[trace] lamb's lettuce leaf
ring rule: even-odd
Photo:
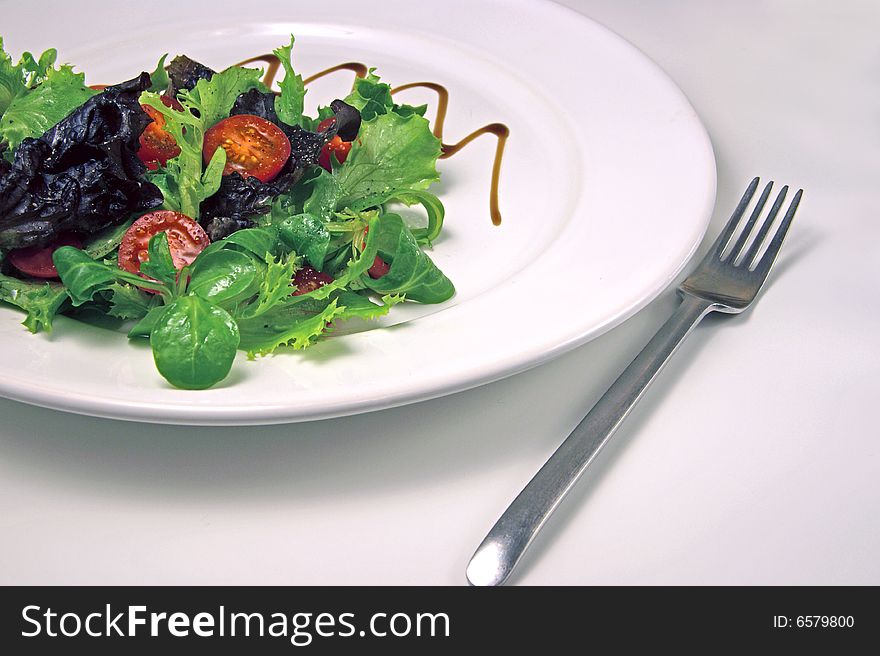
[[[94,259],[102,258],[108,255],[118,248],[125,233],[135,220],[133,217],[114,226],[111,226],[100,232],[90,236],[84,243],[83,249],[88,255]]]
[[[145,279],[137,275],[121,269],[116,264],[93,259],[83,250],[70,246],[62,246],[53,252],[53,262],[74,306],[79,306],[92,300],[97,293],[113,289],[114,283],[121,282],[160,292],[164,298],[171,298],[174,294],[174,290],[160,282]],[[150,244],[158,240],[154,236]]]
[[[238,326],[228,312],[197,295],[185,295],[177,298],[158,315],[150,332],[150,341],[156,366],[160,373],[174,386],[185,389],[205,389],[224,379],[230,371],[240,340]]]
[[[162,283],[171,289],[176,286],[178,271],[175,266],[171,255],[167,232],[159,232],[148,241],[148,259],[140,263],[140,271],[146,276]]]
[[[261,271],[253,256],[233,249],[225,248],[201,254],[189,269],[190,277],[188,291],[225,308],[232,308],[238,303],[254,295],[259,290],[259,276]]]
[[[275,224],[279,236],[292,251],[302,255],[311,266],[320,271],[323,267],[330,243],[331,235],[324,223],[314,215],[306,213],[302,213]]]
[[[375,234],[375,243],[379,257],[391,265],[389,271],[376,280],[364,274],[360,279],[366,287],[381,294],[404,294],[407,299],[424,303],[440,303],[450,298],[454,293],[454,287],[451,282],[422,250],[401,217],[395,214],[384,214],[369,231]]]

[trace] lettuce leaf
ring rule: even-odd
[[[420,248],[417,241],[399,215],[393,214],[384,214],[370,230],[371,234],[375,232],[375,241],[378,255],[391,265],[390,270],[377,280],[363,274],[361,281],[367,287],[381,294],[404,294],[407,299],[424,303],[440,303],[450,298],[455,291],[452,283]]]
[[[335,297],[339,306],[343,307],[344,311],[339,316],[340,320],[355,318],[366,320],[373,320],[381,316],[387,315],[391,307],[405,300],[404,296],[396,294],[382,296],[379,304],[372,301],[368,295],[357,292],[342,290]]]
[[[153,308],[158,306],[161,301],[161,297],[155,294],[147,294],[131,284],[117,282],[110,285],[109,289],[110,295],[110,307],[107,314],[122,319],[142,319]]]
[[[423,117],[427,109],[427,105],[416,106],[395,104],[392,98],[390,85],[379,80],[374,68],[369,70],[368,75],[363,78],[355,78],[351,92],[343,101],[359,110],[363,121],[368,121],[383,113],[394,112],[404,117],[416,114]]]
[[[363,121],[370,121],[378,115],[387,113],[394,105],[391,94],[391,86],[386,83],[380,82],[380,78],[374,73],[375,69],[371,68],[365,78],[355,78],[352,90],[344,100],[348,104],[353,106],[359,110]]]
[[[224,379],[231,369],[239,343],[239,330],[234,320],[225,310],[196,295],[187,295],[176,298],[158,314],[150,331],[150,342],[156,366],[160,374],[174,386],[185,389],[205,389]]]
[[[42,331],[51,332],[53,318],[68,298],[68,294],[64,286],[57,283],[24,281],[13,277],[0,274],[0,300],[12,304],[25,311],[27,315],[22,323],[32,334]]]
[[[279,236],[291,250],[303,256],[311,266],[320,271],[323,267],[330,243],[331,236],[323,222],[312,214],[302,213],[289,218],[276,224]]]
[[[267,355],[282,346],[289,346],[295,349],[306,348],[326,331],[327,325],[345,310],[337,306],[337,300],[319,299],[289,304],[281,304],[256,319],[238,320],[240,335],[240,347],[248,352],[248,358]]]
[[[202,146],[205,129],[204,117],[194,115],[190,110],[199,108],[187,98],[184,91],[180,97],[185,111],[177,111],[164,105],[156,92],[146,92],[140,96],[140,102],[160,111],[166,120],[165,129],[174,137],[181,150],[180,155],[169,160],[164,168],[147,174],[148,179],[161,190],[164,198],[163,208],[181,212],[197,221],[199,215],[201,202],[215,193],[219,189],[226,160],[226,151],[218,147],[204,173],[202,167]],[[218,78],[220,73],[211,80]]]
[[[356,211],[374,205],[373,198],[405,190],[423,190],[439,179],[439,174],[436,169],[436,161],[441,152],[440,140],[432,134],[427,120],[415,113],[405,118],[393,112],[376,116],[372,120],[362,123],[359,136],[345,162],[335,174],[341,193],[337,201],[339,207],[347,207]]]
[[[275,99],[275,111],[278,117],[282,122],[292,126],[302,125],[303,119],[305,88],[302,76],[295,73],[291,60],[291,53],[294,42],[294,38],[292,34],[289,45],[276,49],[272,52],[280,61],[285,71],[285,75],[279,84],[281,92]]]
[[[0,116],[4,113],[13,100],[18,96],[23,95],[46,79],[48,72],[53,66],[57,58],[57,51],[53,49],[48,49],[41,54],[39,60],[35,60],[32,54],[28,52],[23,53],[18,64],[14,64],[10,55],[5,52],[2,37],[0,37]]]
[[[7,141],[11,149],[16,148],[24,138],[40,136],[99,91],[86,88],[83,73],[74,73],[71,66],[64,65],[59,68],[52,67],[58,55],[54,49],[46,50],[37,61],[30,53],[24,53],[16,66],[2,48],[2,39],[0,39],[0,116],[0,140]]]
[[[161,93],[167,89],[170,81],[168,73],[165,68],[165,64],[168,54],[164,53],[160,58],[154,71],[150,73],[151,83],[149,90],[150,91]]]
[[[180,91],[178,98],[184,106],[197,110],[204,130],[206,130],[222,119],[227,118],[238,96],[254,88],[264,90],[265,86],[261,82],[262,70],[237,67],[231,67],[221,72],[216,73],[209,79],[200,79],[193,89]]]

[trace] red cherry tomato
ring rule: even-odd
[[[167,161],[179,155],[181,151],[173,136],[164,129],[166,121],[163,115],[155,109],[147,105],[140,105],[152,120],[144,130],[139,139],[140,146],[137,155],[147,166],[151,170],[156,170],[160,165],[165,165]],[[164,105],[179,111],[183,111],[182,105],[175,99],[164,95],[160,97]]]
[[[48,246],[42,247],[30,247],[11,250],[7,255],[8,261],[21,272],[32,277],[49,279],[58,277],[58,273],[54,265],[52,258],[54,251],[62,246],[72,246],[82,248],[82,243],[76,235],[71,233],[67,233],[62,235],[54,242]]]
[[[191,263],[202,250],[209,245],[210,241],[206,233],[198,223],[184,214],[167,210],[159,210],[143,215],[132,224],[123,237],[118,254],[119,267],[132,273],[140,274],[141,263],[149,259],[148,252],[148,245],[151,238],[162,231],[167,234],[171,256],[175,267],[179,270]]]
[[[203,157],[206,164],[210,161],[217,148],[221,147],[227,152],[227,162],[222,174],[227,175],[236,172],[244,177],[253,176],[264,182],[269,182],[274,179],[289,159],[291,151],[290,142],[282,130],[270,121],[254,115],[243,114],[231,116],[218,122],[205,133],[203,152]]]
[[[344,163],[352,146],[352,142],[345,142],[337,135],[332,138],[328,143],[324,145],[319,155],[319,164],[328,171],[332,172],[331,155],[335,154],[336,158],[340,164]],[[330,117],[318,123],[318,132],[323,132],[334,124],[336,120],[334,117]]]
[[[317,132],[324,132],[329,129],[333,125],[337,122],[335,117],[331,116],[320,121],[317,127]]]
[[[328,274],[320,272],[309,266],[305,266],[296,272],[293,278],[293,282],[298,289],[293,293],[294,296],[306,294],[326,285],[334,281],[334,278]]]
[[[371,278],[376,279],[380,278],[386,274],[387,274],[390,269],[390,265],[383,260],[378,256],[376,256],[372,265],[368,270],[368,274]]]

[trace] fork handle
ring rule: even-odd
[[[499,585],[505,581],[548,518],[609,439],[683,340],[704,316],[714,309],[710,302],[685,294],[682,303],[531,480],[494,525],[471,559],[467,569],[467,578],[472,585]]]

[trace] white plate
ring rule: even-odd
[[[694,252],[706,229],[715,194],[715,163],[708,135],[684,95],[657,66],[620,37],[568,10],[547,2],[358,2],[292,3],[281,0],[246,3],[240,1],[120,3],[95,1],[57,4],[48,22],[26,3],[3,6],[6,48],[13,53],[55,47],[94,83],[120,81],[152,67],[161,52],[183,53],[218,68],[281,45],[292,31],[297,37],[293,63],[305,75],[346,60],[367,62],[392,84],[429,80],[444,84],[451,93],[445,140],[451,141],[488,122],[501,121],[511,128],[501,179],[502,226],[491,225],[487,202],[494,139],[485,136],[439,166],[443,180],[438,192],[447,208],[446,228],[430,254],[457,286],[457,297],[440,306],[395,307],[385,327],[333,337],[305,351],[285,352],[252,362],[240,355],[228,379],[214,389],[196,392],[173,389],[156,373],[147,344],[132,344],[122,335],[60,318],[51,336],[32,336],[19,325],[22,317],[15,309],[0,307],[0,395],[21,401],[79,413],[141,421],[201,424],[258,424],[316,419],[386,408],[463,390],[518,372],[562,354],[625,320],[666,288]],[[309,87],[312,104],[346,94],[351,79],[342,73]],[[406,99],[414,103],[435,100],[414,90]]]

